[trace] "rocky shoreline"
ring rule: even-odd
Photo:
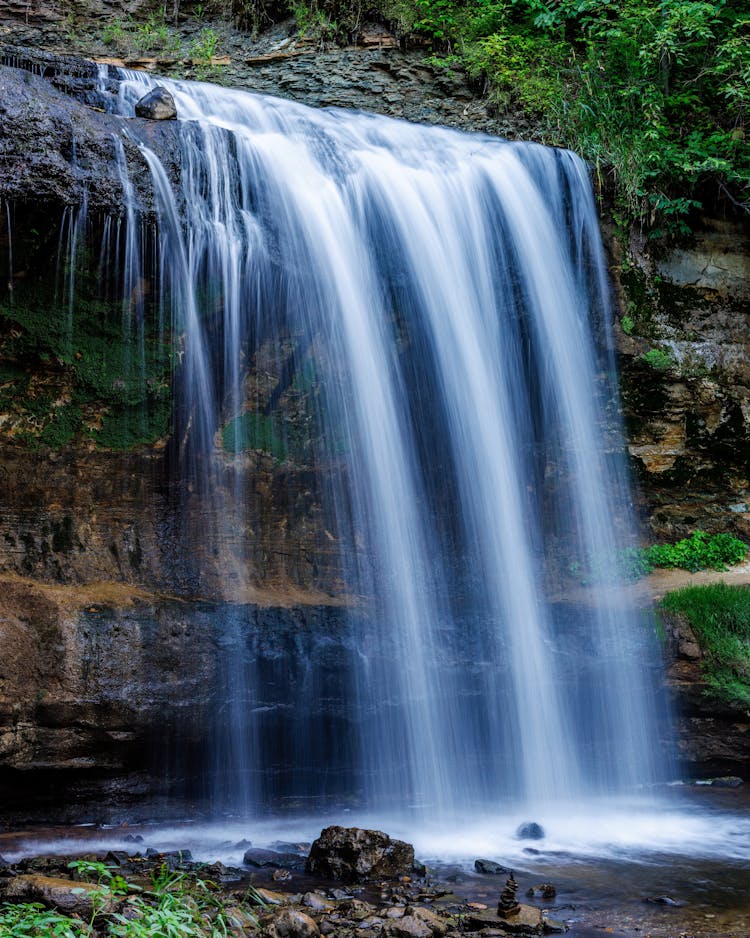
[[[257,936],[261,938],[316,938],[321,935],[337,938],[503,938],[568,933],[573,938],[604,934],[625,938],[647,934],[655,938],[709,938],[744,935],[749,908],[723,909],[718,904],[732,900],[723,895],[709,908],[704,901],[645,891],[659,882],[645,864],[629,901],[606,886],[608,863],[600,861],[600,877],[587,880],[571,856],[567,878],[579,877],[582,889],[527,868],[514,870],[498,861],[479,858],[472,865],[424,864],[414,859],[414,848],[381,832],[354,828],[327,827],[312,844],[275,842],[261,849],[244,840],[232,846],[244,850],[242,865],[194,861],[189,850],[166,850],[148,847],[149,833],[120,833],[121,849],[85,853],[85,839],[75,856],[37,855],[10,862],[0,859],[0,924],[4,904],[34,904],[68,919],[92,938],[121,934],[115,928],[123,922],[148,924],[151,911],[174,902],[195,912],[199,930],[180,932],[191,935]],[[544,854],[543,842],[535,841],[540,849],[528,847],[530,861]],[[0,837],[3,851],[9,846],[8,834]]]

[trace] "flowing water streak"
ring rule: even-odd
[[[185,464],[198,483],[221,424],[244,411],[244,357],[272,329],[314,353],[325,386],[324,438],[345,441],[348,490],[330,490],[335,515],[347,521],[355,535],[342,547],[342,564],[353,588],[374,601],[378,623],[349,661],[356,694],[361,784],[367,802],[422,803],[439,815],[468,800],[493,805],[499,796],[520,796],[538,804],[650,782],[657,776],[652,706],[638,663],[638,618],[630,608],[602,607],[580,623],[598,664],[586,674],[574,673],[554,611],[544,596],[553,539],[588,568],[612,558],[627,537],[627,487],[601,446],[601,399],[612,393],[600,377],[609,365],[591,333],[607,327],[606,283],[594,209],[582,163],[571,154],[348,112],[316,112],[295,104],[196,84],[161,81],[174,93],[181,118],[181,186],[173,188],[155,154],[141,146],[155,182],[174,320],[184,334],[183,393],[190,426],[185,435]],[[233,787],[235,801],[245,798],[254,730],[235,702],[251,700],[240,673],[232,677],[230,761],[240,782]],[[121,86],[120,110],[127,115],[154,80],[131,72]],[[246,523],[240,481],[230,499],[210,512],[236,528]]]

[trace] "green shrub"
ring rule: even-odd
[[[641,356],[641,361],[656,371],[666,371],[673,367],[675,363],[671,354],[667,351],[657,348],[653,348]]]
[[[653,545],[645,550],[647,563],[652,567],[685,569],[693,572],[705,569],[726,570],[728,566],[737,564],[744,560],[747,554],[748,546],[740,540],[727,533],[720,533],[711,535],[699,530],[689,537],[681,540],[672,545]]]
[[[719,583],[702,586],[692,586],[669,593],[661,600],[660,608],[666,612],[682,616],[690,625],[704,653],[702,668],[710,695],[724,702],[745,706],[750,705],[750,588]]]
[[[200,64],[210,64],[213,57],[217,53],[219,42],[219,36],[216,30],[209,27],[205,27],[190,47],[190,56],[193,61]]]

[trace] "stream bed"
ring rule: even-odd
[[[589,938],[594,935],[712,938],[746,938],[750,933],[750,792],[684,786],[663,798],[575,808],[534,816],[546,831],[543,840],[521,840],[516,835],[518,824],[532,819],[526,814],[507,811],[495,817],[456,818],[454,823],[369,816],[345,809],[316,817],[290,816],[246,821],[228,817],[219,821],[183,820],[178,822],[122,820],[118,825],[37,828],[0,834],[0,854],[12,864],[28,857],[95,854],[102,859],[110,849],[142,854],[149,848],[161,851],[190,850],[193,861],[239,867],[248,883],[292,894],[329,890],[337,886],[295,870],[287,880],[274,877],[272,868],[250,869],[242,863],[247,847],[304,853],[323,827],[332,824],[377,828],[414,844],[417,857],[428,866],[428,881],[446,891],[435,903],[472,903],[494,908],[507,877],[477,873],[474,860],[484,858],[513,869],[519,885],[519,899],[543,906],[551,918],[567,924],[571,938]],[[527,891],[541,883],[551,883],[557,892],[553,899],[527,898]],[[352,887],[366,900],[378,904],[375,887]]]

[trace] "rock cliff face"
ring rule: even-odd
[[[95,792],[104,802],[130,801],[146,791],[164,790],[165,744],[195,753],[212,725],[211,708],[220,683],[216,608],[173,599],[221,599],[220,584],[235,565],[248,566],[255,592],[240,597],[252,603],[251,628],[262,631],[269,622],[327,607],[313,617],[321,629],[345,598],[332,519],[322,519],[316,474],[306,467],[284,466],[260,451],[241,457],[257,522],[249,558],[239,546],[249,532],[236,531],[218,558],[207,549],[197,516],[185,527],[176,508],[185,496],[171,476],[170,441],[162,431],[122,452],[96,444],[47,445],[71,395],[70,367],[36,349],[33,368],[12,356],[25,327],[17,317],[0,322],[0,434],[1,588],[0,623],[0,796],[22,791],[44,801],[66,777],[72,817]],[[676,538],[694,529],[731,530],[750,539],[750,397],[747,233],[735,220],[706,218],[691,246],[660,253],[633,232],[628,238],[607,237],[618,304],[615,327],[623,373],[623,399],[630,451],[639,486],[638,509],[655,538]],[[130,161],[138,162],[137,148],[123,133],[123,120],[107,113],[107,95],[114,90],[85,58],[60,59],[38,47],[133,60],[159,68],[159,56],[114,49],[100,38],[113,13],[138,13],[147,4],[90,3],[73,23],[64,5],[10,1],[0,12],[0,41],[7,42],[0,77],[0,202],[28,220],[22,241],[13,245],[0,215],[0,253],[15,249],[15,277],[50,260],[62,213],[88,198],[88,210],[120,217],[125,209],[113,139],[121,140]],[[356,49],[312,51],[283,25],[254,43],[230,30],[222,35],[231,61],[203,76],[312,104],[370,109],[400,117],[507,135],[533,136],[510,115],[495,115],[462,76],[435,73],[419,50],[403,51],[383,29],[373,27]],[[697,666],[677,641],[669,679],[683,701],[682,759],[692,772],[738,772],[748,753],[744,716],[706,714]],[[172,122],[139,122],[139,133],[177,173]],[[82,407],[85,425],[100,429],[113,402],[92,395]],[[138,207],[148,216],[153,195],[144,172],[133,179]],[[195,66],[175,55],[164,66],[196,75]],[[47,412],[23,405],[44,398]],[[175,724],[163,726],[164,712],[175,713]]]
[[[691,775],[705,778],[728,775],[745,777],[747,764],[750,759],[750,712],[738,704],[734,706],[720,702],[710,692],[701,670],[702,652],[694,634],[684,620],[676,616],[667,616],[665,624],[667,649],[669,661],[666,674],[667,685],[676,704],[675,726],[676,730],[677,756]]]
[[[620,313],[618,341],[622,362],[622,390],[629,447],[641,491],[641,509],[656,539],[673,541],[700,527],[710,532],[731,531],[747,541],[750,537],[748,458],[750,454],[750,244],[747,225],[737,220],[704,217],[689,245],[659,252],[631,238],[629,259],[619,257]]]

